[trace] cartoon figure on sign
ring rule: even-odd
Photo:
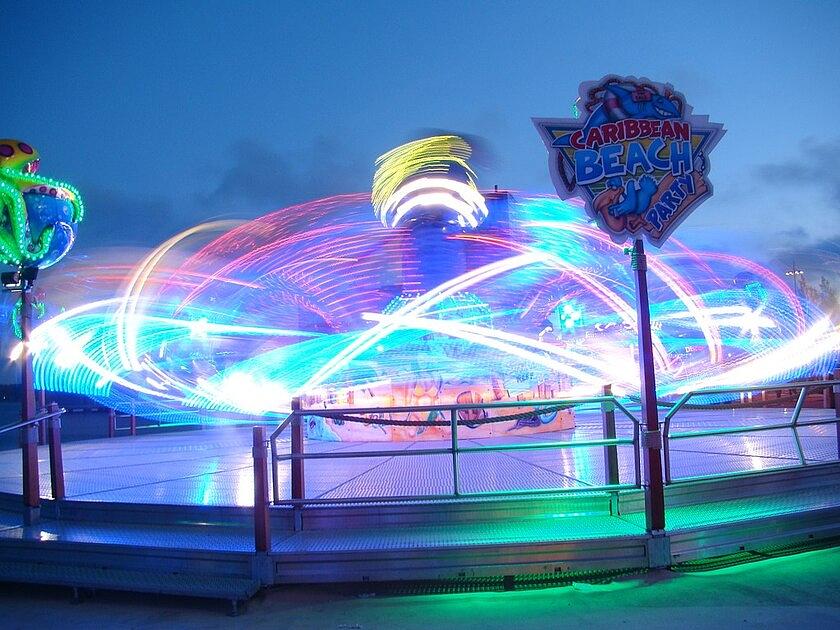
[[[722,125],[708,122],[708,118],[693,115],[683,96],[673,90],[672,86],[634,78],[609,76],[599,81],[581,84],[579,101],[584,104],[577,119],[533,119],[549,151],[551,173],[559,195],[563,198],[582,196],[589,213],[617,243],[644,235],[653,245],[660,246],[693,209],[713,193],[707,177],[709,168],[706,156],[724,134]]]

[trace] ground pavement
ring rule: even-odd
[[[436,594],[432,595],[391,595],[392,590],[374,585],[274,588],[255,597],[238,618],[228,618],[226,603],[187,598],[100,592],[79,604],[72,604],[69,589],[32,586],[0,585],[0,605],[4,629],[65,628],[102,630],[117,627],[125,629],[300,628],[354,630],[391,629],[459,629],[506,630],[532,628],[643,628],[647,630],[681,628],[817,628],[826,630],[840,627],[840,546],[706,572],[684,573],[661,571],[620,578],[606,584],[575,583],[567,586],[526,591]]]

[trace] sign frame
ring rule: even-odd
[[[708,156],[726,132],[722,124],[710,122],[708,116],[695,114],[682,93],[676,91],[671,84],[654,82],[645,77],[606,75],[601,80],[580,83],[576,118],[531,118],[549,153],[549,170],[558,195],[563,199],[578,197],[584,201],[587,214],[618,244],[643,237],[654,247],[661,247],[680,224],[704,201],[713,195],[713,187],[708,177],[710,166]]]

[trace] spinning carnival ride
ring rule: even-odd
[[[45,282],[70,299],[75,287],[87,297],[99,290],[102,299],[81,303],[37,326],[31,340],[38,387],[84,394],[113,407],[146,415],[223,422],[228,412],[271,416],[288,412],[291,395],[301,395],[308,406],[383,406],[595,395],[606,382],[621,396],[638,392],[634,292],[629,263],[620,246],[585,219],[581,208],[555,198],[495,191],[479,194],[468,163],[469,145],[452,135],[407,144],[380,158],[372,194],[343,195],[289,207],[243,224],[220,222],[196,226],[162,244],[127,275],[114,265],[71,262]],[[701,387],[776,382],[831,370],[840,348],[840,331],[812,305],[801,303],[780,277],[755,262],[727,254],[695,251],[674,241],[649,259],[654,347],[660,398]],[[435,428],[323,423],[309,427],[311,437],[330,439],[401,439],[438,436]],[[564,411],[482,428],[483,433],[550,430],[571,426],[571,412]]]

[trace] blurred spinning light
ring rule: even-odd
[[[415,222],[422,223],[436,222],[474,229],[489,215],[485,200],[476,187],[474,172],[468,163],[472,150],[469,144],[459,136],[445,135],[420,139],[395,148],[379,157],[373,183],[372,201],[375,213],[384,227],[395,228]]]
[[[87,395],[119,409],[135,408],[138,413],[188,414],[206,410],[219,423],[227,412],[267,415],[284,413],[292,395],[312,395],[325,404],[360,404],[400,391],[413,400],[452,399],[463,392],[486,401],[550,390],[559,395],[594,393],[606,382],[629,395],[638,390],[633,280],[623,251],[581,218],[580,208],[554,198],[520,195],[510,202],[505,223],[487,222],[470,231],[432,231],[421,240],[414,230],[395,230],[372,211],[377,203],[366,195],[343,195],[287,208],[240,225],[196,229],[169,240],[116,285],[114,267],[73,262],[51,276],[48,295],[99,292],[102,299],[72,307],[35,328],[31,339],[38,387]],[[781,277],[752,261],[726,254],[694,251],[676,242],[650,257],[650,292],[660,395],[665,397],[702,386],[756,384],[827,373],[839,356],[840,332],[810,303],[805,309]],[[422,271],[439,249],[446,252],[436,285],[425,285]],[[406,178],[396,178],[378,192],[386,202]],[[750,282],[732,283],[731,279],[747,272]]]

